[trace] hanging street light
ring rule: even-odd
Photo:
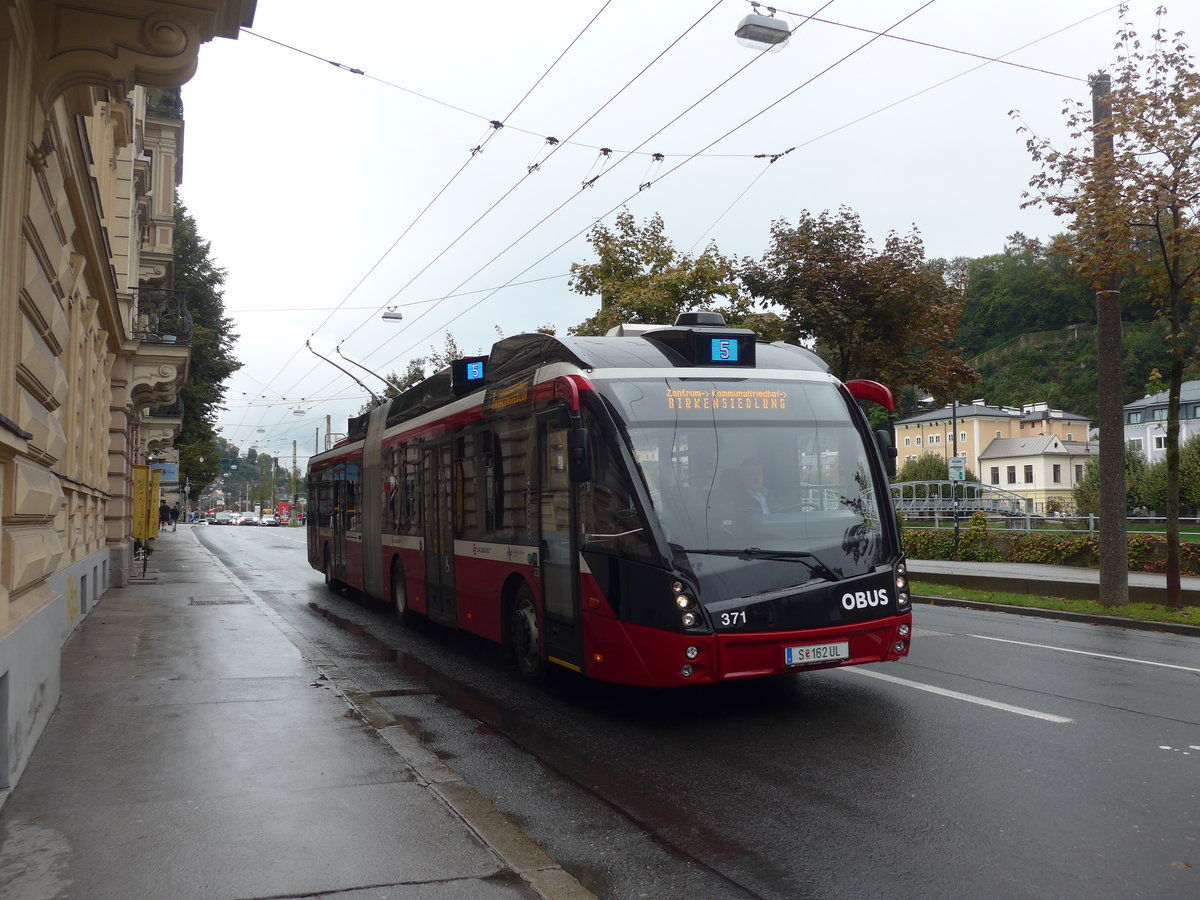
[[[765,7],[771,15],[761,15],[756,12],[744,17],[735,31],[735,36],[741,46],[761,51],[778,52],[787,44],[791,31],[786,23],[772,16],[776,11],[774,7]],[[752,3],[752,7],[757,11],[760,4]]]

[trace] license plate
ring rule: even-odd
[[[835,642],[834,643],[789,647],[785,647],[785,661],[787,665],[799,665],[841,660],[849,658],[849,642]]]

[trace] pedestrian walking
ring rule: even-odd
[[[170,523],[171,507],[163,500],[159,508],[159,519],[160,531],[165,530]]]
[[[178,502],[169,510],[169,517],[171,525],[171,529],[173,532],[177,530],[177,523],[181,513],[181,512]]]

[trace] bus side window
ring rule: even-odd
[[[419,477],[420,455],[419,447],[414,444],[404,447],[404,455],[402,481],[402,491],[401,522],[406,533],[413,533],[414,529],[419,526],[420,516],[419,496]]]
[[[481,455],[484,501],[484,530],[489,535],[493,535],[500,526],[499,513],[502,502],[500,487],[503,480],[498,436],[491,432],[484,432],[479,439],[479,450]]]
[[[592,443],[590,450],[593,461],[593,481],[581,486],[579,513],[580,540],[587,549],[613,553],[647,561],[655,559],[650,534],[636,500],[631,478],[609,440],[601,437],[601,428],[591,428],[590,432]]]
[[[498,531],[504,532],[504,537],[515,538],[527,528],[527,492],[529,488],[527,472],[532,472],[531,463],[526,461],[526,451],[533,439],[531,418],[521,417],[499,422],[496,427],[497,443],[499,450],[497,464],[498,489],[500,500],[498,511]]]
[[[394,447],[384,453],[383,498],[383,533],[394,534],[398,532],[401,514],[402,484],[400,473],[402,450],[398,447]]]

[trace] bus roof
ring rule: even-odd
[[[494,344],[487,359],[486,384],[494,384],[526,374],[542,366],[554,363],[567,363],[589,370],[620,369],[686,369],[694,364],[679,353],[679,338],[689,331],[742,335],[753,341],[753,333],[741,329],[661,326],[632,336],[566,337],[537,333],[522,334],[502,339]],[[391,426],[447,404],[457,397],[451,369],[447,367],[406,390],[388,402],[386,425]],[[770,343],[757,342],[754,346],[755,368],[829,373],[828,365],[812,352],[800,347],[780,342]],[[348,419],[346,444],[363,438],[372,412]]]

